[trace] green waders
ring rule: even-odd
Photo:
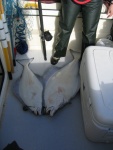
[[[79,5],[73,2],[71,1],[73,0],[61,0],[62,9],[61,10],[61,15],[59,23],[60,29],[61,29],[59,34],[58,35],[57,39],[55,43],[54,53],[53,56],[56,57],[64,57],[66,56],[66,52],[70,36],[75,23],[75,21],[79,13],[82,12],[83,24],[82,41],[82,49],[81,53],[82,55],[86,47],[91,45],[95,45],[96,36],[96,32],[98,23],[100,16],[102,4],[102,0],[93,0],[90,2],[84,5]]]

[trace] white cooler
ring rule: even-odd
[[[81,99],[83,116],[85,131],[86,136],[91,140],[95,142],[113,142],[113,48],[105,47],[93,46],[89,46],[85,51],[82,60],[80,68],[81,86]]]

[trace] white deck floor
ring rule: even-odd
[[[27,111],[28,112],[23,112],[21,103],[18,100],[13,94],[12,90],[12,86],[15,81],[15,80],[20,74],[21,67],[17,64],[14,75],[14,80],[11,81],[9,85],[6,98],[6,102],[4,108],[3,114],[1,119],[0,130],[0,150],[2,150],[7,144],[11,143],[15,140],[20,147],[24,150],[85,150],[83,149],[90,150],[113,150],[113,144],[99,143],[95,143],[88,140],[85,135],[84,130],[81,105],[80,96],[79,92],[76,96],[75,96],[71,102],[71,104],[67,105],[56,113],[53,117],[45,116],[37,116]],[[45,64],[49,65],[49,58],[48,60]],[[38,69],[38,64],[37,66],[36,63],[34,68],[37,67]],[[31,54],[30,52],[30,56],[32,56]],[[23,57],[25,56],[21,56],[21,58]],[[35,56],[37,55],[32,54]],[[39,57],[39,55],[36,56]]]

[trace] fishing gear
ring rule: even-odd
[[[15,55],[14,47],[13,38],[13,7],[14,1],[12,0],[6,0],[5,6],[6,20],[7,18],[8,27],[10,35],[11,45],[12,51],[13,61],[13,65],[16,66]]]
[[[40,24],[41,36],[42,46],[43,48],[44,60],[47,60],[46,51],[45,39],[47,41],[50,41],[52,38],[52,36],[49,31],[45,31],[44,33],[44,27],[43,20],[42,9],[41,0],[38,0],[39,16],[40,20]],[[36,0],[35,0],[35,4],[36,2]]]
[[[44,34],[45,39],[46,41],[50,41],[52,38],[52,36],[50,32],[49,31],[45,31]]]
[[[4,69],[0,58],[0,69],[1,67],[0,76],[1,80],[0,89],[0,95],[1,93],[4,81],[5,75]]]
[[[0,40],[2,45],[2,49],[4,56],[7,69],[8,74],[10,81],[12,79],[11,66],[11,64],[8,50],[8,46],[5,33],[4,28],[3,22],[2,19],[1,10],[0,12]],[[2,7],[2,1],[0,1],[0,11]]]
[[[15,34],[15,40],[16,50],[21,54],[25,54],[28,50],[28,46],[26,42],[26,34],[25,29],[27,25],[26,24],[24,16],[22,12],[22,8],[19,7],[19,3],[18,0],[17,1],[17,2],[15,6],[16,10],[16,16],[15,17],[17,21],[17,24]]]
[[[42,8],[41,1],[39,0],[38,1],[39,14],[40,24],[41,36],[42,46],[43,50],[44,60],[47,60],[46,51],[45,37],[44,34],[44,26],[43,21]],[[35,0],[35,2],[36,4],[36,0]]]
[[[46,51],[46,47],[45,40],[48,41],[50,41],[52,38],[53,37],[49,31],[44,31],[44,25],[43,21],[42,8],[41,1],[43,0],[31,0],[36,2],[34,3],[29,3],[25,4],[24,8],[34,8],[40,12],[38,14],[40,22],[40,26],[41,36],[40,34],[41,39],[42,47],[44,58],[44,60],[47,60]],[[38,5],[35,3],[38,2]],[[47,3],[46,1],[45,3]]]
[[[5,17],[3,5],[1,7],[1,14],[4,27],[4,29],[5,33],[8,46],[8,52],[11,66],[11,72],[15,72],[14,71],[13,61],[11,51],[10,41],[10,37],[7,24],[6,17]]]

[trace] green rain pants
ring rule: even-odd
[[[82,12],[83,27],[82,38],[82,48],[81,53],[82,55],[86,47],[91,45],[95,45],[96,37],[96,32],[98,23],[100,16],[102,4],[102,0],[93,0],[90,2],[84,5],[79,5],[73,2],[71,1],[73,0],[61,0],[61,6],[62,6],[60,19],[59,23],[60,29],[59,35],[58,33],[57,39],[55,43],[54,53],[53,56],[56,57],[64,57],[66,56],[66,52],[70,36],[75,23],[75,21],[79,13]]]

